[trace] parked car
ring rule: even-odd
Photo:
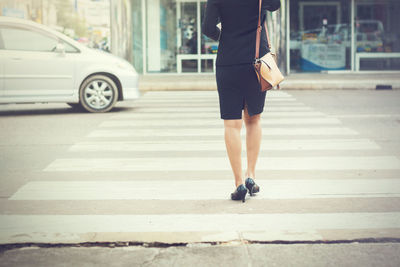
[[[357,52],[383,52],[384,36],[384,32],[383,23],[378,20],[356,20],[357,43]]]
[[[8,17],[0,16],[0,103],[24,103],[63,102],[75,107],[80,106],[90,112],[106,112],[112,109],[117,101],[121,101],[137,99],[140,94],[138,88],[138,75],[133,66],[125,60],[106,52],[89,48],[60,33],[45,26],[31,21]]]
[[[300,48],[300,42],[336,43],[345,43],[347,48],[351,46],[351,28],[349,24],[331,24],[324,27],[296,32],[292,32],[290,37],[291,39],[292,47]],[[357,20],[355,28],[356,43],[358,52],[369,51],[376,51],[381,52],[382,50],[384,38],[384,30],[382,22],[378,20]]]

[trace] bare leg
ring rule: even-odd
[[[225,134],[224,133],[225,138],[225,142],[228,155],[234,176],[235,180],[236,187],[243,183],[242,176],[242,167],[241,156],[242,152],[240,131],[242,127],[242,118],[237,120],[224,120]]]
[[[246,136],[247,158],[247,170],[246,177],[250,177],[254,179],[255,177],[255,172],[256,164],[258,157],[260,149],[262,133],[261,122],[261,114],[254,115],[250,117],[248,113],[247,107],[245,107],[244,112],[244,118],[246,129]]]

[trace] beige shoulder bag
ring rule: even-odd
[[[262,0],[259,0],[259,11],[257,32],[256,39],[256,43],[255,60],[253,64],[258,80],[260,84],[260,90],[265,91],[271,89],[273,89],[276,85],[279,90],[279,85],[283,80],[284,78],[277,65],[276,60],[276,55],[270,52],[269,52],[261,58],[259,58],[260,41],[261,29],[262,31],[261,22],[261,16]],[[266,22],[265,23],[265,27],[268,44],[269,49],[271,50],[271,46]]]

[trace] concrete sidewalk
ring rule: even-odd
[[[385,88],[400,89],[400,72],[396,73],[352,73],[324,74],[318,73],[296,74],[291,74],[285,77],[285,81],[281,85],[281,89],[285,90],[298,89],[360,89],[375,90],[379,85]],[[146,75],[141,75],[139,86],[141,91],[174,90],[216,90],[215,74],[184,74],[180,75],[162,74],[148,74]]]

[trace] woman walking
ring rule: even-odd
[[[255,170],[261,142],[261,125],[260,121],[264,106],[266,91],[261,92],[257,77],[253,67],[256,45],[256,34],[258,22],[260,0],[208,0],[202,30],[205,35],[219,43],[216,65],[216,76],[220,108],[220,115],[224,122],[226,148],[234,176],[236,189],[231,195],[231,199],[244,201],[248,190],[251,195],[260,191],[259,187],[255,182]],[[241,157],[242,149],[240,132],[242,127],[242,114],[246,128],[247,170],[245,174],[246,179],[244,185]],[[262,0],[261,15],[263,25],[266,18],[266,11],[274,11],[280,8],[280,0]],[[260,57],[269,52],[265,30],[261,30]]]

